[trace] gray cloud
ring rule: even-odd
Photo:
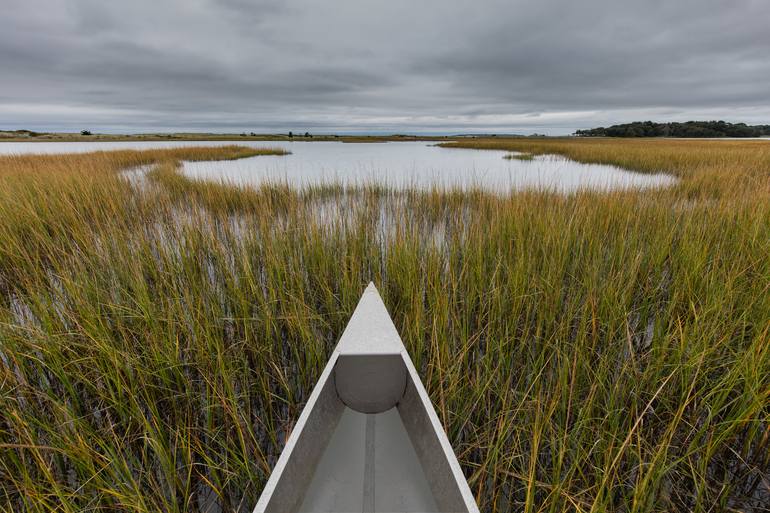
[[[694,0],[629,2],[616,0],[554,1],[369,1],[187,0],[112,2],[97,0],[11,0],[0,20],[0,128],[79,129],[126,131],[187,129],[200,130],[434,131],[569,132],[576,128],[639,119],[722,118],[735,121],[770,122],[770,30],[770,3],[764,0]]]

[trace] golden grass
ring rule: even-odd
[[[176,172],[178,160],[235,158],[254,154],[252,149],[217,148],[44,157],[0,157],[0,508],[9,511],[203,511],[210,502],[227,511],[251,510],[294,422],[367,281],[377,283],[422,377],[482,511],[562,512],[761,511],[770,496],[770,154],[767,143],[704,141],[520,140],[464,140],[455,145],[566,155],[581,161],[620,165],[644,172],[668,171],[682,178],[674,188],[641,192],[519,193],[501,196],[478,191],[398,191],[376,186],[293,188],[277,185],[240,189],[223,184],[190,180]],[[154,165],[144,186],[130,185],[117,171],[136,165]]]
[[[491,138],[463,140],[440,144],[445,147],[516,151],[534,154],[559,154],[580,162],[613,165],[639,172],[654,173],[666,172],[682,177],[685,188],[692,192],[712,192],[722,197],[734,187],[741,187],[740,194],[732,194],[743,199],[756,188],[765,194],[770,186],[770,141],[748,140],[743,141],[664,139],[577,139],[573,138],[559,139]]]

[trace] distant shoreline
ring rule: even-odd
[[[686,134],[688,130],[679,126],[702,126],[701,122],[675,123],[662,123],[643,122],[581,130],[571,135],[559,135],[549,136],[541,134],[524,135],[520,134],[476,134],[428,135],[406,134],[370,135],[298,134],[277,133],[273,134],[241,133],[153,133],[119,134],[59,132],[37,132],[29,130],[0,130],[0,142],[24,143],[51,142],[121,142],[206,141],[241,142],[247,141],[266,142],[276,141],[366,143],[389,142],[424,141],[444,142],[456,140],[477,139],[590,139],[615,138],[656,139],[765,140],[770,139],[770,128],[766,134],[761,132],[770,125],[750,126],[739,124],[735,125],[722,122],[708,122],[709,125],[715,124],[724,130],[733,130],[733,128],[723,128],[727,125],[741,129],[745,127],[761,133],[757,136],[744,130],[744,135],[726,135],[715,130],[706,135]],[[667,130],[672,135],[660,135]]]
[[[746,139],[770,137],[770,125],[748,125],[744,123],[731,123],[723,121],[695,121],[662,123],[649,121],[638,121],[627,123],[576,131],[574,135],[578,137],[608,137],[631,138],[681,138],[714,139],[724,138],[739,139]]]
[[[101,134],[97,133],[85,135],[77,133],[56,132],[40,133],[26,130],[6,131],[0,130],[0,142],[109,142],[132,141],[231,141],[235,142],[242,141],[335,141],[351,143],[360,142],[415,141],[441,141],[453,139],[457,136],[378,135],[311,135],[266,134],[200,133],[140,134]]]

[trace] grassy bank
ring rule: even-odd
[[[435,405],[482,511],[562,512],[762,511],[770,492],[770,144],[743,142],[468,140],[460,144],[533,153],[560,153],[582,161],[621,165],[643,172],[670,171],[682,179],[670,190],[560,195],[532,192],[501,196],[480,192],[387,190],[373,185],[358,189],[330,186],[296,190],[279,184],[246,190],[189,180],[176,172],[178,160],[235,158],[254,155],[255,150],[231,147],[40,157],[0,157],[0,507],[7,511],[205,511],[214,504],[228,512],[251,510],[292,426],[368,280],[376,282]],[[131,183],[118,175],[121,168],[153,165],[144,182]]]
[[[755,198],[753,191],[757,189],[766,194],[770,169],[770,141],[751,140],[705,141],[678,139],[664,139],[630,140],[607,138],[600,138],[587,140],[571,138],[559,139],[520,139],[514,138],[502,139],[490,138],[486,139],[471,139],[442,143],[441,147],[517,151],[534,155],[551,154],[563,155],[580,162],[613,165],[643,173],[669,172],[683,178],[682,186],[692,195],[708,195],[729,200],[751,200]],[[739,187],[739,192],[733,189]]]

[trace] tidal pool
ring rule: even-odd
[[[676,182],[676,178],[663,172],[656,174],[638,173],[607,165],[577,163],[563,157],[550,155],[536,156],[530,160],[506,159],[510,152],[439,147],[427,142],[347,143],[336,142],[240,141],[125,141],[121,142],[72,142],[0,143],[0,154],[40,154],[77,153],[123,149],[145,149],[202,146],[219,146],[235,144],[252,147],[280,147],[292,153],[284,156],[261,156],[235,161],[201,162],[184,162],[183,171],[189,177],[254,185],[270,182],[280,182],[298,186],[328,183],[356,184],[373,183],[394,187],[465,189],[476,187],[501,192],[528,189],[543,189],[567,192],[583,189],[603,190],[668,186]]]
[[[282,156],[261,156],[234,161],[212,162],[184,162],[183,172],[191,178],[257,185],[267,182],[286,183],[297,186],[333,183],[350,184],[374,183],[399,188],[414,187],[418,188],[467,189],[474,187],[501,192],[528,189],[544,189],[565,192],[587,189],[647,188],[671,185],[677,180],[669,174],[646,174],[633,172],[609,165],[583,164],[559,156],[545,155],[526,160],[504,158],[510,152],[470,149],[444,148],[423,142],[356,143],[314,142],[272,142],[265,145],[284,148],[293,153]]]

